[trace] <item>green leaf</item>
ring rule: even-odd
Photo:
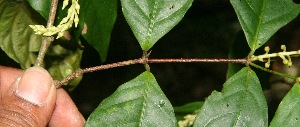
[[[80,37],[83,24],[85,24],[87,29],[87,33],[83,35],[84,39],[97,50],[101,58],[102,63],[106,60],[107,54],[109,48],[109,44],[112,30],[117,16],[117,0],[80,0],[79,2],[81,9],[80,7],[79,22],[79,28],[70,30],[73,35],[74,33],[72,40],[73,38],[76,44],[79,37]],[[33,8],[37,11],[46,19],[48,19],[49,12],[51,3],[51,0],[35,1],[37,0],[27,0]],[[62,5],[63,4],[59,3],[57,11],[57,17],[54,24],[58,24],[67,14],[67,8],[63,10],[61,9]]]
[[[117,0],[79,0],[81,7],[80,15],[83,15],[83,19],[79,19],[82,20],[86,23],[87,27],[87,34],[83,35],[87,42],[95,48],[98,52],[101,58],[101,60],[103,63],[106,59],[109,46],[110,39],[112,30],[116,20],[117,14]]]
[[[176,25],[181,21],[185,14],[192,4],[193,0],[181,0],[177,1],[173,0],[121,0],[122,7],[123,13],[127,21],[139,43],[142,49],[147,51],[162,37],[172,29]]]
[[[171,104],[164,94],[161,90],[154,77],[151,73],[146,71],[134,79],[120,86],[112,95],[101,102],[101,103],[91,115],[88,119],[85,126],[90,127],[102,126],[109,127],[133,127],[137,126],[164,127],[171,127],[178,126],[176,120],[173,109]]]
[[[80,64],[82,56],[82,53],[83,51],[77,48],[71,49],[70,50],[70,45],[67,45],[65,46],[69,48],[66,48],[60,45],[58,45],[54,43],[49,49],[44,60],[45,67],[51,75],[54,80],[61,80],[65,78],[80,68]],[[78,85],[82,78],[83,77],[80,77],[76,78],[70,82],[69,82],[67,86],[63,86],[65,87],[70,91],[71,91]],[[67,43],[69,42],[64,42]]]
[[[236,59],[245,58],[248,54],[250,50],[249,49],[243,32],[241,31],[239,31],[236,36],[236,38],[232,43],[230,46],[229,53],[229,58],[232,59]],[[236,73],[244,67],[245,65],[238,63],[229,63],[228,66],[227,73],[226,78],[227,76],[227,79],[234,75]]]
[[[200,110],[204,103],[205,102],[191,102],[193,103],[189,103],[179,107],[174,107],[174,110],[177,120],[182,120],[184,117],[185,116],[188,114],[192,114]]]
[[[33,9],[40,13],[45,19],[48,19],[50,10],[51,2],[53,0],[26,0],[30,5]],[[58,9],[60,9],[59,7]]]
[[[203,127],[201,126],[210,127],[238,127],[242,126],[257,127],[268,127],[268,119],[266,99],[265,98],[258,79],[254,71],[247,67],[245,67],[226,81],[223,88],[222,92],[218,92],[214,91],[207,99],[204,104],[200,112],[196,118],[194,125],[196,127]]]
[[[280,104],[278,108],[272,121],[271,122],[270,127],[299,127],[300,125],[300,121],[299,123],[300,117],[300,84],[295,84],[292,88],[284,98]]]
[[[175,114],[176,113],[190,113],[194,112],[194,111],[199,109],[203,106],[204,102],[191,102],[193,103],[189,103],[179,107],[174,107]]]
[[[299,15],[300,9],[300,5],[295,4],[292,0],[229,0],[234,8],[237,15],[240,23],[245,33],[248,44],[253,52],[267,42],[272,35],[279,29],[288,23]]]
[[[4,0],[0,0],[0,46],[3,51],[11,58],[20,64],[23,69],[29,68],[35,61],[37,56],[36,53],[39,49],[41,42],[41,36],[35,35],[33,30],[28,26],[34,24],[41,24],[36,21],[42,21],[40,17],[36,17],[40,14],[35,14],[31,7],[26,4],[26,2],[20,1]]]

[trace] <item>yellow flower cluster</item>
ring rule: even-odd
[[[268,68],[270,67],[270,58],[273,57],[279,57],[283,60],[283,64],[288,65],[286,66],[291,66],[292,64],[291,56],[296,55],[300,55],[300,50],[296,51],[294,51],[286,52],[286,47],[285,45],[281,45],[281,49],[283,50],[282,52],[274,53],[269,54],[270,48],[268,46],[266,47],[265,48],[266,53],[262,55],[254,56],[250,57],[251,61],[255,61],[258,60],[262,62],[264,62],[264,59],[267,59],[267,62],[265,63],[265,67]]]
[[[188,127],[192,126],[194,122],[197,115],[198,114],[189,114],[185,116],[184,115],[184,120],[182,120],[178,121],[178,123],[179,127]]]
[[[67,17],[63,18],[61,22],[60,22],[58,26],[53,26],[46,28],[42,25],[29,25],[36,33],[34,34],[37,34],[47,36],[51,36],[55,34],[58,34],[57,38],[58,38],[62,37],[65,31],[72,27],[73,21],[75,24],[75,26],[76,28],[79,22],[78,14],[79,16],[80,5],[78,4],[78,0],[72,0],[72,3],[69,9],[68,8],[68,13]],[[64,0],[63,3],[63,9],[69,4],[69,0]]]

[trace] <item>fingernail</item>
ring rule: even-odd
[[[15,93],[18,97],[33,104],[41,106],[46,100],[49,94],[50,90],[52,86],[52,79],[49,73],[44,69],[40,67],[31,67],[24,72],[19,81],[15,82],[17,83],[17,87]]]

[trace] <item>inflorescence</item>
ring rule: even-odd
[[[46,28],[42,25],[29,25],[36,33],[34,34],[37,34],[47,36],[51,36],[55,34],[58,34],[57,38],[58,38],[62,37],[65,31],[72,27],[72,24],[75,23],[75,27],[77,27],[79,20],[78,16],[79,14],[80,6],[78,2],[78,0],[72,0],[72,3],[69,9],[68,8],[68,13],[67,17],[63,18],[61,22],[60,22],[58,26],[51,26],[47,28]],[[69,4],[69,0],[64,0],[62,9],[64,9]]]
[[[292,64],[291,56],[296,55],[300,55],[300,50],[296,51],[294,51],[286,52],[286,47],[285,45],[281,45],[281,49],[283,50],[282,52],[274,53],[269,54],[270,49],[269,46],[265,47],[265,49],[263,49],[267,52],[265,54],[256,56],[253,56],[249,59],[251,59],[251,62],[259,60],[259,61],[264,62],[265,62],[265,59],[267,59],[267,62],[265,63],[265,67],[268,68],[270,67],[270,59],[273,57],[279,57],[283,60],[283,64],[288,65],[286,66],[291,66]]]

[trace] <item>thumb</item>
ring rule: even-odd
[[[40,67],[33,67],[26,70],[21,77],[16,80],[12,85],[10,89],[8,90],[6,96],[2,97],[2,101],[0,103],[0,126],[22,126],[39,127],[46,126],[50,119],[55,104],[56,98],[56,90],[53,84],[54,84],[52,79],[50,75],[47,71]]]

